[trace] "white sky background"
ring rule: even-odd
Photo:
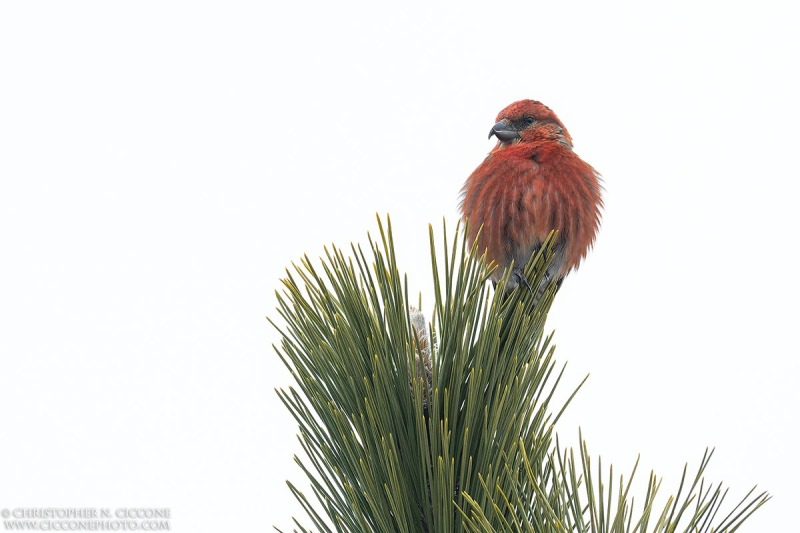
[[[776,496],[749,521],[748,531],[777,531],[796,521],[797,479],[796,441],[798,396],[797,273],[798,20],[786,2],[667,2],[657,9],[636,1],[459,4],[401,3],[136,2],[2,3],[0,22],[0,507],[170,507],[175,532],[266,531],[274,524],[288,529],[298,510],[283,480],[304,480],[290,458],[298,450],[295,425],[272,390],[291,381],[270,346],[278,337],[263,317],[276,317],[274,293],[285,268],[304,253],[318,257],[327,243],[365,242],[377,213],[391,213],[401,263],[413,290],[431,305],[427,224],[456,223],[459,188],[493,144],[486,137],[498,111],[516,99],[537,98],[553,108],[573,135],[576,151],[604,175],[606,208],[595,250],[559,294],[547,324],[556,331],[558,361],[569,361],[564,392],[590,372],[590,379],[557,429],[563,443],[576,445],[579,425],[592,453],[626,473],[641,452],[640,493],[651,467],[666,478],[662,491],[674,491],[685,460],[694,469],[707,445],[717,448],[706,478],[731,486],[730,504],[756,483]]]

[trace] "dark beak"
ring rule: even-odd
[[[510,121],[502,120],[493,126],[489,134],[490,139],[494,134],[500,142],[508,142],[520,139],[518,131],[511,126]]]

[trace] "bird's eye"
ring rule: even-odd
[[[533,117],[527,116],[524,118],[525,123],[529,125],[533,123],[534,121]]]

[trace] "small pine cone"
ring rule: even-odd
[[[427,407],[427,396],[432,387],[432,370],[430,334],[424,314],[412,306],[409,310],[411,323],[416,334],[418,349],[415,356],[416,364],[416,371],[417,375],[425,384],[423,399],[423,406]]]

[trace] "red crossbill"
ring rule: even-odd
[[[492,278],[495,284],[514,262],[507,289],[511,290],[522,284],[541,295],[551,279],[555,279],[559,287],[565,276],[581,262],[594,242],[599,227],[602,204],[599,174],[574,152],[570,134],[552,110],[538,101],[524,100],[511,104],[500,112],[488,137],[497,136],[498,143],[467,180],[462,190],[461,213],[469,224],[469,238],[478,238],[478,250],[499,266]],[[533,253],[537,252],[552,230],[558,231],[553,250],[554,255],[541,287],[531,288],[523,270]]]

